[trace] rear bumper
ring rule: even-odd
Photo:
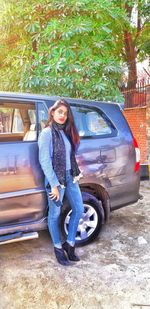
[[[139,194],[138,199],[137,199],[133,201],[128,202],[124,204],[122,203],[121,205],[117,205],[113,207],[111,207],[110,211],[112,211],[125,207],[132,205],[135,203],[136,203],[140,200],[144,198],[143,197],[141,194]]]
[[[128,183],[124,183],[120,185],[118,185],[114,187],[110,187],[108,192],[110,197],[111,207],[111,211],[117,209],[127,206],[133,203],[136,203],[141,197],[140,193],[139,195],[140,181],[140,177],[135,177],[133,180],[133,178],[128,181]]]

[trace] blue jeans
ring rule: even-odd
[[[66,170],[66,187],[64,188],[58,187],[60,195],[60,201],[62,201],[65,193],[66,196],[72,210],[72,211],[69,223],[67,241],[71,242],[73,245],[75,242],[75,240],[78,224],[82,214],[84,212],[84,208],[83,204],[82,197],[78,182],[73,183],[73,178],[71,174],[70,175],[70,170]],[[59,224],[61,209],[61,207],[57,207],[53,201],[49,197],[48,191],[47,190],[48,202],[49,209],[48,212],[48,227],[54,246],[57,245],[61,245],[60,231]]]

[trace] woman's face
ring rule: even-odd
[[[54,121],[60,124],[64,124],[65,123],[67,119],[68,113],[67,107],[63,105],[61,105],[61,106],[56,109],[56,110],[52,112],[52,114]]]

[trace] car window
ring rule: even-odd
[[[30,103],[8,102],[1,102],[0,105],[0,141],[2,142],[23,141],[33,141],[37,139],[36,120],[36,109],[35,104]]]
[[[38,105],[38,115],[39,131],[43,130],[46,124],[48,119],[48,110],[45,105],[41,102],[39,102]]]
[[[82,107],[78,107],[72,106],[72,110],[77,128],[80,136],[84,136],[86,137],[100,135],[108,135],[112,134],[112,127],[110,121],[107,121],[107,117],[102,114],[101,114],[96,110],[92,108]]]
[[[24,128],[23,123],[20,112],[18,108],[13,109],[15,110],[12,109],[12,114],[14,113],[13,117],[12,118],[12,132],[17,133],[17,132],[21,132],[25,131],[23,129],[23,126]],[[10,125],[10,131],[8,132],[11,132],[11,127]]]

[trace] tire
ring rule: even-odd
[[[79,222],[79,223],[76,236],[76,245],[81,246],[87,245],[88,244],[97,238],[102,227],[102,225],[104,221],[104,211],[102,206],[102,202],[98,200],[92,195],[86,192],[82,192],[82,195],[84,207],[84,212]],[[66,239],[68,232],[68,226],[70,218],[71,213],[72,211],[68,204],[69,203],[66,203],[65,208],[62,212],[61,219],[61,228],[63,237]]]

